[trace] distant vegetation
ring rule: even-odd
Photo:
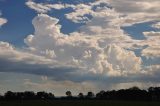
[[[109,100],[110,101],[114,100],[119,101],[124,100],[124,101],[128,100],[139,101],[159,101],[160,99],[160,87],[151,87],[147,89],[149,90],[144,90],[140,89],[137,87],[131,87],[133,88],[125,89],[116,90],[106,91],[103,90],[95,94],[93,92],[89,92],[86,94],[85,95],[82,93],[77,94],[77,96],[72,96],[72,95],[71,91],[66,91],[66,96],[60,97],[55,97],[53,93],[41,92],[34,93],[33,91],[17,92],[7,91],[4,95],[0,95],[0,101],[11,100]]]

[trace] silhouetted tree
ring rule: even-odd
[[[0,93],[0,100],[3,100],[4,98]]]
[[[141,89],[136,86],[133,87],[129,88],[129,90],[139,90]]]
[[[82,99],[83,97],[84,99],[84,97],[83,93],[79,93],[78,96],[78,97]]]
[[[72,95],[71,91],[67,91],[66,94],[67,97],[72,97]]]
[[[160,87],[152,87],[148,88],[148,90],[151,100],[160,100]]]
[[[10,91],[7,91],[4,96],[6,99],[15,99],[15,95],[16,96],[14,92]]]
[[[65,97],[60,98],[61,100],[66,99],[71,99],[73,100],[78,99],[82,99],[83,97],[84,101],[86,99],[97,99],[114,100],[143,100],[148,100],[159,101],[160,99],[160,87],[151,87],[147,89],[149,90],[141,90],[140,88],[136,87],[130,87],[132,88],[116,90],[106,91],[103,90],[97,93],[96,96],[95,96],[93,92],[88,92],[86,96],[83,95],[83,93],[79,93],[77,96],[79,97],[72,97],[72,95],[71,91],[68,91],[66,92],[67,98]],[[46,100],[51,99],[55,99],[54,94],[45,92],[44,91],[40,92],[37,92],[36,95],[33,91],[17,92],[8,91],[3,95],[5,96],[0,96],[0,100],[23,100],[44,99]]]
[[[94,93],[92,92],[88,92],[86,96],[86,97],[91,99],[92,98],[94,97]]]
[[[24,92],[18,92],[16,93],[17,99],[23,100],[21,99],[24,99],[25,95]]]
[[[50,93],[48,93],[48,98],[50,99],[54,99],[55,98],[54,94]]]
[[[35,94],[33,91],[25,91],[24,94],[24,99],[34,99],[36,95]]]
[[[50,93],[49,94],[43,91],[39,92],[37,92],[37,95],[36,95],[38,99],[48,99],[53,97],[55,96]]]
[[[100,91],[100,92],[96,94],[96,98],[100,99],[104,99],[105,97],[105,91],[104,90]]]

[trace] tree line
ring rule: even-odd
[[[141,100],[145,100],[156,101],[160,100],[160,87],[150,87],[146,90],[143,90],[137,87],[132,87],[132,88],[116,90],[105,91],[103,90],[95,94],[92,92],[88,92],[88,93],[84,95],[83,93],[79,93],[77,96],[73,96],[71,92],[72,91],[67,91],[66,94],[66,96],[60,97],[54,97],[56,96],[52,93],[48,93],[43,91],[35,93],[33,91],[17,92],[7,91],[4,95],[0,95],[0,100],[55,100],[57,99],[62,100],[66,99],[64,100],[86,100],[88,99],[93,100],[97,99],[95,100],[137,100],[137,101]]]

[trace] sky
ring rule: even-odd
[[[75,95],[81,92],[85,93],[89,91],[97,92],[101,90],[106,90],[126,88],[137,86],[143,89],[145,89],[150,86],[160,86],[160,16],[159,0],[0,0],[0,93],[2,94],[8,90],[15,91],[44,91],[51,92],[58,96],[65,95],[65,91],[70,90]]]

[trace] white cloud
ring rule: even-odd
[[[6,23],[7,23],[7,19],[1,18],[0,19],[0,27]]]
[[[85,73],[92,72],[96,74],[115,75],[110,73],[116,73],[120,73],[116,75],[122,75],[124,71],[126,74],[129,73],[133,73],[140,70],[140,67],[141,61],[138,57],[137,58],[133,52],[125,50],[121,47],[115,44],[114,45],[114,40],[109,42],[104,47],[100,47],[99,40],[103,38],[95,37],[91,37],[87,34],[83,36],[82,37],[80,33],[73,33],[70,35],[63,35],[60,31],[60,26],[56,23],[58,23],[58,20],[47,15],[43,14],[39,15],[33,19],[33,24],[35,28],[35,34],[33,35],[28,36],[25,40],[26,43],[29,47],[34,48],[34,52],[39,55],[48,57],[48,52],[50,55],[50,50],[52,55],[52,59],[58,62],[59,63],[71,66],[76,66],[83,69],[87,71],[88,72],[82,72]],[[131,65],[126,66],[126,62]],[[108,37],[104,38],[108,40]],[[120,39],[118,38],[114,38],[118,40]],[[116,58],[111,58],[111,57],[115,57]],[[108,34],[110,37],[111,35]],[[46,41],[48,42],[43,42]],[[107,36],[107,32],[106,35]]]
[[[75,8],[75,5],[67,4],[46,4],[47,7],[54,9],[59,10],[67,8]]]
[[[160,1],[156,0],[151,1],[147,0],[135,0],[137,1],[126,0],[120,1],[122,0],[97,0],[97,1],[86,4],[78,4],[74,5],[70,4],[51,4],[41,3],[37,3],[31,0],[31,1],[26,2],[26,5],[35,10],[39,13],[46,13],[52,9],[57,9],[57,10],[70,7],[73,8],[74,12],[73,12],[66,14],[66,17],[74,22],[79,23],[85,23],[89,21],[90,20],[87,15],[91,15],[91,16],[97,13],[97,9],[108,8],[112,7],[114,8],[110,10],[114,10],[120,14],[120,19],[116,21],[119,23],[120,23],[125,26],[131,25],[137,23],[151,21],[159,20],[160,16],[158,15],[160,14],[159,11],[160,11],[159,6]],[[99,15],[103,15],[103,13],[99,13]],[[103,6],[99,6],[102,4],[104,4]],[[105,13],[107,13],[106,11]]]
[[[160,29],[160,22],[156,22],[158,23],[152,25],[153,29],[154,28]]]
[[[19,50],[14,47],[8,43],[6,42],[2,42],[1,40],[0,45],[0,50],[1,48],[0,55],[1,60],[2,58],[8,60],[10,60],[14,62],[23,62],[27,64],[27,63],[30,64],[53,64],[53,61],[49,59],[47,59],[43,57],[36,55],[30,53],[26,51],[26,52],[23,50]]]
[[[13,48],[9,43],[5,42],[0,42],[0,48],[6,50],[4,49],[12,50]]]
[[[107,0],[111,5],[117,12],[121,13],[122,16],[124,16],[123,21],[124,19],[124,23],[132,24],[137,23],[151,21],[159,20],[160,18],[160,10],[159,6],[160,2],[159,0],[133,0],[135,1],[127,0],[122,0],[124,1],[118,0]]]
[[[117,1],[113,0],[107,0],[113,7],[114,8],[118,11],[124,13],[129,13],[144,12],[148,12],[152,13],[152,12],[156,13],[154,12],[159,12],[159,8],[157,7],[159,7],[159,3],[160,1],[158,0],[151,0],[153,1],[147,0],[136,0],[132,1],[130,0],[126,0],[120,1],[122,0],[115,0]],[[125,7],[125,8],[123,7],[124,5]]]
[[[148,67],[148,69],[151,73],[152,74],[156,75],[156,74],[151,72],[154,72],[159,73],[158,69],[159,70],[160,69],[160,65],[152,65]],[[157,76],[158,76],[159,75],[157,75]]]
[[[148,47],[142,50],[142,56],[144,56],[154,58],[160,57],[160,41],[159,43],[160,37],[160,32],[156,32],[153,31],[149,32],[143,32],[143,33],[147,39],[146,41],[145,39],[146,44]]]
[[[39,13],[45,13],[51,10],[49,7],[47,7],[40,3],[38,4],[32,1],[27,1],[26,4],[27,6],[36,11]]]
[[[84,4],[79,4],[77,5],[73,8],[74,10],[75,11],[68,14],[66,14],[66,18],[71,20],[72,21],[76,23],[83,23],[84,21],[84,23],[89,20],[86,16],[83,16],[87,14],[92,14],[93,10],[92,12],[91,6]]]
[[[143,41],[147,43],[147,45],[158,45],[156,46],[160,45],[159,41],[160,39],[160,32],[151,31],[149,32],[143,32],[144,35],[147,39]]]
[[[160,59],[160,46],[158,44],[157,46],[155,45],[151,46],[150,46],[146,48],[142,51],[142,56],[151,57],[157,58],[158,56]]]
[[[151,38],[150,37],[152,38],[153,37],[160,37],[160,32],[156,32],[152,31],[150,32],[143,32],[143,33],[147,38]]]
[[[6,24],[8,20],[4,18],[1,17],[2,13],[0,9],[0,27],[5,24]]]
[[[31,0],[31,1],[26,2],[26,5],[31,8],[35,10],[39,13],[46,13],[52,10],[52,9],[56,9],[58,10],[70,7],[71,9],[72,7],[74,11],[70,13],[66,14],[66,18],[70,19],[71,20],[76,23],[85,23],[89,21],[90,20],[88,16],[86,15],[90,15],[93,16],[98,13],[99,16],[103,15],[104,13],[106,14],[110,11],[107,11],[110,9],[113,11],[117,11],[112,14],[114,14],[117,12],[117,15],[119,12],[119,19],[115,21],[124,26],[126,26],[131,25],[137,23],[151,21],[159,20],[160,16],[159,17],[160,12],[159,5],[160,1],[156,0],[151,1],[147,0],[135,0],[137,1],[126,0],[120,1],[122,0],[98,0],[94,2],[84,4],[82,3],[74,5],[72,4],[51,4],[41,3],[37,3]],[[100,9],[102,9],[104,10],[105,7],[105,11],[101,12],[102,13],[96,11]],[[103,6],[100,5],[103,4]],[[106,9],[108,8],[108,10]]]
[[[70,8],[74,7],[74,5],[62,4],[51,4],[41,3],[37,3],[31,0],[29,1],[27,1],[26,4],[28,7],[34,10],[39,13],[46,13],[52,10],[53,9],[59,10],[62,9],[72,7]]]
[[[78,74],[74,74],[75,73],[79,70],[77,67],[68,66],[61,63],[56,63],[58,62],[52,59],[47,56],[41,56],[35,53],[31,52],[31,50],[29,49],[23,50],[25,49],[17,49],[8,43],[6,42],[0,42],[0,50],[1,48],[0,55],[0,65],[1,69],[0,72],[11,72],[29,74],[37,75],[41,75],[51,77],[57,80],[64,80],[68,80],[69,77],[71,79],[69,80],[74,80],[74,76],[75,76],[79,75]],[[59,78],[59,77],[63,77],[60,79]],[[73,76],[72,76],[73,74],[75,75]],[[70,74],[71,72],[72,74]],[[67,77],[64,77],[65,76]]]

